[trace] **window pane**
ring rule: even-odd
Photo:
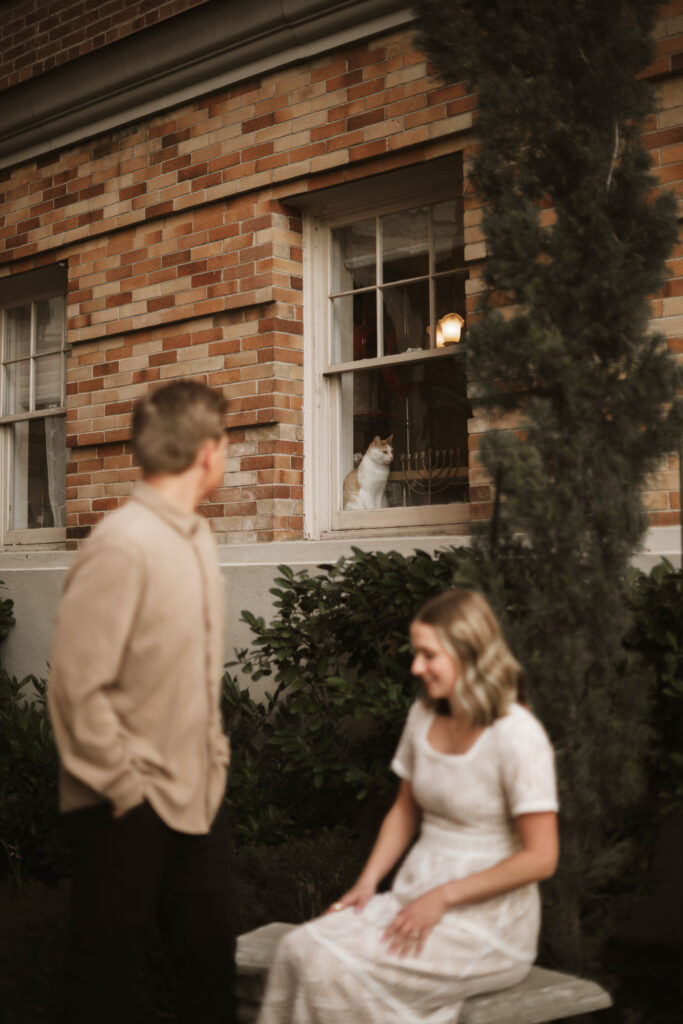
[[[34,359],[35,373],[35,410],[57,407],[61,405],[62,373],[62,359],[61,354],[57,354]]]
[[[10,529],[35,529],[64,525],[66,448],[65,439],[65,416],[18,422],[11,427],[12,461],[10,504]]]
[[[434,271],[437,273],[464,266],[464,239],[458,211],[458,203],[455,199],[443,203],[435,204],[432,210],[434,250]]]
[[[384,439],[392,435],[393,459],[389,467],[383,501],[387,507],[441,504],[468,500],[468,444],[467,421],[471,413],[467,399],[464,361],[459,358],[442,358],[409,365],[388,366],[383,369],[345,374],[342,378],[342,431],[343,477],[348,477],[358,465],[376,436]],[[363,493],[359,493],[357,473],[347,481],[343,508],[363,507]],[[375,480],[382,479],[381,463],[375,463],[370,472]]]
[[[3,360],[15,359],[30,355],[30,338],[31,312],[30,305],[5,310],[5,334]]]
[[[10,363],[5,369],[5,384],[3,410],[4,416],[30,411],[30,360],[23,360],[16,363]]]
[[[428,249],[429,239],[428,208],[418,208],[388,215],[381,218],[381,231],[383,274],[383,283],[427,275],[429,271],[429,256]]]
[[[374,285],[376,281],[376,221],[372,218],[332,230],[332,294]]]
[[[332,299],[332,343],[331,362],[337,363],[373,357],[377,356],[376,305],[376,293],[372,291]]]
[[[464,319],[466,311],[465,286],[466,279],[463,274],[436,278],[434,282],[435,286],[435,317],[437,322],[448,313],[459,313]]]
[[[62,296],[41,300],[36,303],[36,351],[39,353],[61,348],[64,329],[64,300]]]
[[[429,348],[429,284],[427,279],[423,281],[386,288],[382,290],[384,305],[383,329],[384,335],[384,355],[391,355],[408,351]]]

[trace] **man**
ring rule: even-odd
[[[58,1020],[64,1024],[123,1024],[145,1020],[141,962],[155,922],[165,940],[174,972],[177,1019],[184,1024],[228,1024],[235,1019],[232,1001],[234,951],[228,829],[223,803],[229,747],[221,727],[219,699],[223,646],[222,590],[213,538],[206,521],[196,514],[197,505],[224,479],[224,397],[199,383],[179,380],[156,390],[138,402],[133,414],[133,445],[144,475],[127,504],[101,521],[81,549],[68,576],[57,619],[48,701],[61,761],[60,803],[72,848],[71,950]]]

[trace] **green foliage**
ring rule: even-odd
[[[654,710],[654,725],[657,732],[657,741],[651,787],[664,813],[674,811],[683,812],[683,570],[676,570],[668,561],[662,561],[649,575],[634,571],[631,593],[631,600],[636,614],[634,625],[628,639],[629,645],[639,652],[656,670],[658,681],[658,698]]]
[[[428,597],[458,581],[464,582],[474,575],[471,552],[464,548],[446,550],[437,560],[421,551],[408,559],[396,553],[368,553],[355,549],[353,558],[322,567],[316,576],[281,566],[273,590],[277,614],[271,623],[242,612],[255,637],[252,649],[238,652],[238,668],[255,683],[265,678],[272,684],[262,700],[255,700],[227,673],[224,683],[224,709],[227,727],[233,738],[233,760],[229,798],[233,806],[238,840],[275,842],[294,829],[332,825],[342,819],[362,828],[360,800],[373,821],[390,800],[396,786],[388,767],[408,708],[417,693],[409,671],[408,625],[416,609]]]
[[[277,613],[270,624],[251,617],[255,640],[251,652],[240,652],[240,666],[272,684],[272,695],[255,699],[228,672],[224,682],[224,713],[232,737],[233,757],[228,794],[237,840],[237,863],[245,929],[274,918],[296,920],[317,912],[350,883],[395,786],[388,765],[415,690],[410,678],[406,628],[417,607],[428,597],[454,584],[479,586],[490,596],[514,649],[527,668],[532,702],[556,744],[562,807],[562,862],[556,878],[545,887],[546,957],[557,962],[577,890],[581,893],[580,920],[588,938],[611,918],[619,897],[635,884],[631,876],[640,838],[653,827],[679,785],[680,735],[673,726],[680,708],[680,649],[681,572],[662,564],[649,575],[631,573],[627,594],[636,621],[618,661],[624,689],[607,708],[599,687],[586,687],[584,708],[576,713],[558,681],[548,687],[543,675],[548,647],[560,658],[571,655],[571,621],[559,628],[535,583],[536,563],[528,547],[501,547],[496,562],[469,548],[449,548],[432,557],[422,552],[409,557],[358,553],[312,575],[283,568],[275,588]],[[45,682],[31,677],[20,682],[0,671],[0,839],[11,856],[1,862],[7,880],[33,892],[33,879],[54,880],[65,876],[67,867],[57,809],[57,759],[45,704]],[[634,713],[638,720],[637,742],[626,756],[614,739],[623,731],[632,744]],[[600,752],[585,753],[594,722],[603,740]],[[596,636],[593,673],[609,671]],[[649,753],[644,781],[642,758],[630,755],[636,748]],[[597,833],[591,816],[603,811],[602,827]],[[306,724],[317,716],[321,724],[308,735]],[[592,863],[586,868],[584,842]]]
[[[310,837],[294,837],[277,845],[256,844],[239,848],[235,855],[235,869],[239,895],[238,915],[240,933],[276,920],[298,923],[319,915],[354,882],[362,866],[358,846],[352,833],[342,825],[332,829],[325,829]]]
[[[0,643],[1,645],[15,623],[15,618],[13,610],[14,602],[8,598],[0,600]],[[0,581],[0,587],[4,586],[3,581]]]
[[[604,5],[572,0],[559,4],[541,0],[457,0],[445,6],[437,0],[420,0],[421,41],[448,80],[469,79],[477,87],[479,152],[470,177],[485,206],[487,301],[505,294],[516,313],[504,321],[491,305],[468,331],[469,371],[482,404],[521,409],[525,422],[524,440],[505,435],[488,439],[483,459],[494,477],[501,472],[502,517],[512,530],[527,530],[533,542],[556,542],[597,565],[624,565],[645,526],[639,486],[664,452],[676,449],[681,428],[681,406],[676,397],[682,374],[664,340],[649,330],[650,299],[665,283],[665,260],[678,236],[673,195],[659,193],[640,139],[640,126],[653,107],[651,89],[636,75],[648,64],[652,52],[651,29],[657,6],[653,0],[624,0]],[[494,382],[507,381],[504,393]]]
[[[3,852],[0,858],[0,877],[9,872],[19,885],[28,877],[51,882],[66,875],[66,852],[61,838],[57,802],[58,759],[47,712],[45,697],[46,681],[29,675],[20,682],[0,668],[0,842]]]
[[[516,593],[519,613],[509,627],[527,669],[537,707],[555,742],[563,789],[563,872],[549,888],[552,954],[577,971],[588,966],[613,919],[605,906],[606,895],[632,862],[634,846],[629,830],[645,793],[650,745],[649,704],[656,680],[650,666],[623,646],[631,627],[629,564],[646,524],[641,494],[646,476],[678,443],[681,430],[680,371],[663,338],[650,330],[650,299],[665,283],[665,261],[678,235],[672,195],[660,192],[639,135],[652,109],[652,90],[639,74],[651,60],[656,0],[617,0],[610,4],[541,0],[418,0],[421,43],[448,81],[468,80],[478,93],[478,149],[470,179],[482,203],[487,244],[486,287],[479,317],[468,328],[468,370],[480,407],[518,413],[521,430],[487,434],[480,453],[498,491],[496,528],[476,541],[494,560],[524,563],[527,588]],[[496,310],[503,300],[510,309],[506,319]],[[524,553],[513,538],[525,536]]]
[[[647,804],[655,776],[674,759],[676,737],[671,733],[664,749],[654,742],[656,724],[667,719],[671,680],[681,679],[666,657],[653,656],[652,636],[671,642],[670,619],[679,613],[680,572],[675,585],[668,572],[658,568],[649,576],[634,574],[625,595],[636,622],[627,647],[607,647],[600,632],[610,614],[621,624],[629,621],[623,608],[604,591],[607,606],[582,649],[572,632],[582,624],[583,577],[575,580],[570,596],[577,606],[560,625],[548,590],[538,586],[538,564],[529,546],[501,542],[494,561],[478,550],[455,547],[430,555],[369,554],[360,551],[313,575],[281,567],[274,594],[278,611],[270,623],[244,612],[256,638],[251,649],[239,653],[239,667],[257,683],[265,678],[274,685],[262,699],[253,698],[229,673],[225,677],[224,710],[234,749],[229,794],[239,844],[279,844],[340,822],[362,836],[361,846],[368,846],[393,791],[389,763],[416,687],[411,681],[407,629],[416,608],[431,595],[455,584],[478,586],[488,594],[527,673],[530,700],[556,745],[561,806],[562,856],[557,876],[544,886],[545,959],[567,966],[572,953],[566,938],[580,933],[584,958],[592,957],[616,919],[624,894],[636,888],[634,865],[642,848],[643,827],[657,828],[655,804]],[[585,687],[579,702],[564,685],[578,662]],[[617,674],[620,688],[608,691],[599,681]]]

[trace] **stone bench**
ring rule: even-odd
[[[542,1024],[603,1009],[613,1005],[609,994],[596,983],[559,972],[533,967],[528,977],[519,985],[494,993],[477,996],[467,1000],[459,1024]],[[241,1024],[251,1024],[256,1018],[263,992],[266,977],[277,943],[294,925],[275,922],[239,936],[237,947],[237,978],[238,1018]]]

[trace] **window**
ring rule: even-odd
[[[66,422],[65,411],[65,305],[66,271],[61,265],[0,281],[0,424],[3,434],[3,534],[6,543],[45,542],[63,538],[65,523]]]
[[[468,401],[463,342],[456,342],[447,334],[449,327],[465,325],[466,299],[461,161],[451,158],[435,167],[383,176],[374,187],[341,186],[307,217],[311,312],[307,354],[310,407],[308,456],[311,472],[307,478],[307,523],[312,534],[334,530],[433,525],[468,519],[468,420],[472,413]],[[356,474],[351,475],[375,438],[391,439],[393,458],[371,501],[353,499]]]

